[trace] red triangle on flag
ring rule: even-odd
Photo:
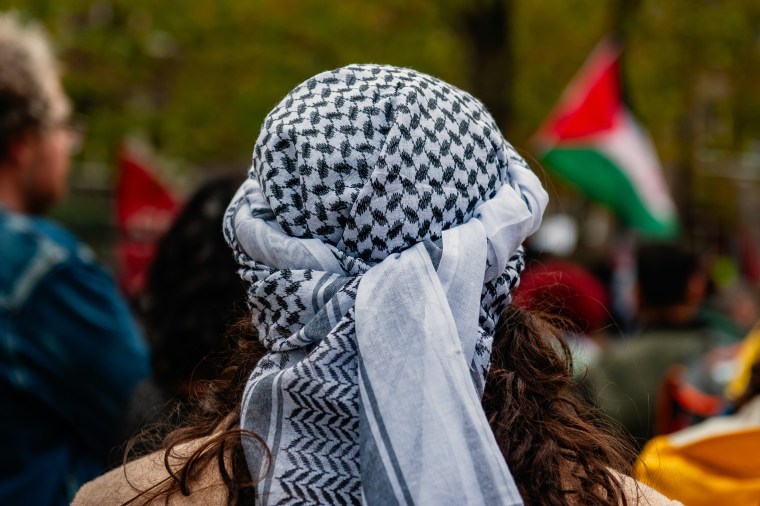
[[[179,202],[167,185],[161,182],[150,167],[149,163],[132,148],[124,147],[120,152],[118,159],[119,176],[116,188],[116,200],[117,222],[120,229],[127,229],[136,225],[135,221],[139,220],[146,210],[153,211],[173,213],[178,206]]]
[[[615,126],[623,109],[623,102],[620,94],[619,69],[620,48],[609,39],[605,39],[600,43],[568,86],[557,104],[538,134],[537,141],[543,145],[564,141],[570,141],[585,138],[609,131]]]

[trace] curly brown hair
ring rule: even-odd
[[[523,498],[525,504],[562,505],[572,504],[595,505],[620,505],[628,502],[616,473],[630,474],[630,465],[635,453],[625,440],[614,435],[618,431],[603,414],[582,400],[573,383],[571,353],[563,337],[563,322],[556,317],[509,306],[496,329],[489,373],[482,402],[492,430]]]
[[[628,503],[617,473],[629,474],[632,449],[605,427],[601,415],[575,396],[572,380],[572,359],[560,329],[542,316],[511,305],[502,317],[495,334],[491,364],[483,398],[483,407],[493,432],[526,504],[565,505],[570,504],[619,505]],[[227,504],[254,504],[256,484],[248,473],[243,450],[244,443],[263,444],[257,435],[240,430],[240,399],[249,373],[265,351],[247,323],[237,325],[232,334],[236,336],[232,361],[218,380],[209,383],[197,402],[197,410],[193,423],[173,431],[163,440],[164,462],[170,476],[128,502],[144,504],[163,497],[165,504],[176,494],[191,495],[194,482],[211,465],[218,466],[227,491]],[[169,456],[177,457],[173,451],[178,445],[202,439],[206,442],[186,458],[178,473],[169,467]]]

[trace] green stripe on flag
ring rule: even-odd
[[[639,230],[646,235],[659,238],[670,238],[676,235],[678,231],[677,221],[671,218],[663,219],[654,215],[642,202],[630,180],[617,166],[597,150],[585,148],[554,148],[543,154],[543,159],[551,170],[584,193],[589,199],[599,202],[613,209],[625,224]]]

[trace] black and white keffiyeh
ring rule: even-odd
[[[354,65],[317,75],[292,90],[267,117],[254,149],[252,169],[227,210],[223,230],[247,281],[254,324],[268,352],[249,377],[242,402],[241,426],[262,436],[273,456],[270,463],[257,445],[243,443],[253,479],[262,478],[257,495],[264,504],[521,504],[520,496],[479,404],[490,359],[493,330],[523,267],[521,242],[538,228],[548,198],[538,179],[503,136],[481,103],[468,94],[437,79],[408,69],[376,65]]]

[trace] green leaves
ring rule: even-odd
[[[457,20],[474,15],[495,0],[476,2],[383,1],[259,0],[254,2],[193,0],[110,0],[0,1],[0,8],[16,8],[44,23],[58,44],[67,67],[66,86],[88,124],[83,158],[109,165],[120,139],[134,133],[148,139],[163,155],[197,166],[248,166],[253,143],[265,114],[296,84],[321,71],[356,62],[375,62],[414,67],[470,90],[480,89],[478,79],[495,79],[500,73],[490,71],[487,78],[472,71],[471,45]],[[730,121],[729,130],[711,134],[710,144],[737,148],[760,137],[760,100],[753,91],[759,86],[760,8],[751,0],[720,2],[684,0],[641,0],[625,21],[628,43],[624,72],[631,101],[651,132],[667,165],[679,155],[673,141],[677,124],[693,114],[694,101],[705,86],[715,88],[712,106],[720,121]],[[504,110],[510,117],[510,140],[520,148],[528,148],[527,141],[594,45],[610,30],[617,2],[535,0],[506,3],[514,61],[513,72],[503,71],[504,91],[511,106]],[[485,90],[499,95],[498,82]]]

